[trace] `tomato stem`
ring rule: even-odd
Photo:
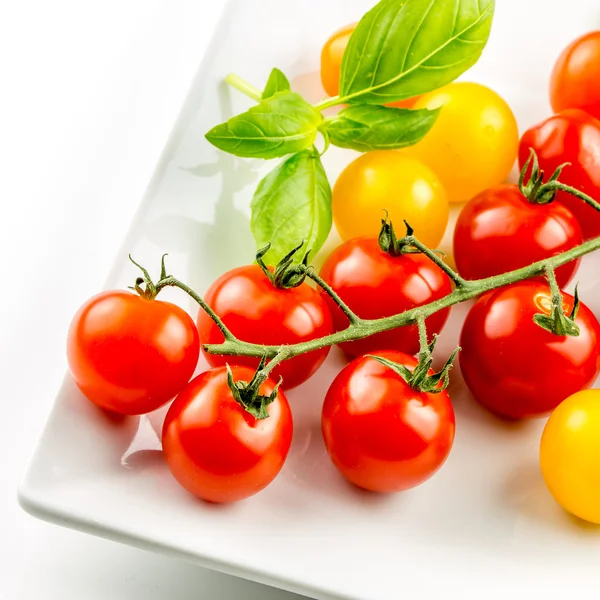
[[[224,336],[226,342],[237,343],[241,343],[227,327],[220,318],[204,300],[201,296],[200,296],[191,288],[175,278],[171,276],[167,276],[158,281],[155,286],[157,295],[164,287],[176,287],[182,290],[198,303],[201,308],[210,316]]]
[[[579,328],[574,320],[577,314],[579,304],[577,290],[575,290],[575,299],[572,312],[569,316],[565,315],[563,305],[563,298],[562,293],[558,285],[553,267],[548,266],[546,270],[546,276],[548,280],[551,293],[552,305],[550,315],[541,313],[534,315],[533,321],[542,328],[558,336],[571,336],[575,337],[579,336],[580,332]]]
[[[550,268],[554,269],[600,248],[600,236],[560,254],[514,271],[479,280],[468,281],[443,298],[422,306],[417,307],[394,316],[370,320],[362,319],[345,329],[321,338],[289,346],[267,346],[236,340],[227,340],[221,344],[205,344],[205,350],[211,354],[258,357],[266,356],[270,358],[276,357],[278,362],[328,346],[361,339],[380,333],[418,322],[419,318],[426,318],[439,311],[459,303],[475,298],[483,293],[543,274]]]
[[[434,335],[430,343],[429,342],[424,318],[419,317],[417,323],[421,348],[418,357],[418,363],[412,371],[404,365],[392,361],[385,358],[374,355],[368,356],[394,371],[401,377],[413,388],[421,392],[434,393],[439,393],[447,389],[449,382],[449,372],[453,365],[460,348],[455,349],[455,350],[439,372],[435,373],[430,373],[432,367],[433,361],[432,355],[437,341],[437,335]]]
[[[234,73],[229,73],[225,78],[225,82],[246,95],[252,99],[258,102],[262,101],[262,92],[257,88],[245,80]]]
[[[306,276],[312,280],[327,293],[343,312],[349,320],[351,324],[355,325],[360,323],[361,321],[360,317],[353,312],[350,308],[341,298],[315,271],[312,267],[306,267]]]
[[[471,283],[464,279],[445,262],[438,252],[430,249],[412,235],[407,239],[413,247],[418,249],[421,253],[425,255],[443,271],[444,271],[455,284],[457,288],[463,288],[469,286]]]
[[[562,183],[558,181],[553,181],[543,185],[550,187],[548,188],[558,191],[562,191],[566,192],[583,201],[596,210],[600,212],[600,204],[595,200],[586,194],[572,187]]]

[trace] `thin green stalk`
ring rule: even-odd
[[[230,73],[225,77],[225,81],[230,85],[251,98],[259,103],[262,99],[262,92],[257,88],[245,80],[234,73]]]
[[[436,251],[430,249],[425,245],[413,236],[409,236],[406,241],[412,246],[418,249],[421,253],[425,255],[443,271],[444,271],[455,284],[459,288],[468,286],[471,283],[463,278],[446,263],[439,255]]]
[[[558,181],[552,181],[543,185],[542,187],[549,190],[563,191],[568,193],[574,196],[583,201],[596,210],[600,212],[600,203],[595,200],[583,192],[572,187],[564,184]]]
[[[182,290],[198,303],[201,308],[210,316],[222,333],[226,341],[233,343],[240,343],[240,340],[237,339],[226,326],[221,319],[204,300],[201,296],[200,296],[191,288],[175,278],[171,276],[167,276],[158,281],[155,286],[155,296],[161,290],[166,287],[176,287]]]
[[[306,276],[311,279],[325,291],[339,307],[342,310],[349,320],[351,324],[358,324],[361,320],[329,285],[315,272],[313,268],[308,267],[306,270]]]
[[[313,107],[318,111],[322,111],[326,109],[343,103],[343,100],[338,96],[334,96],[324,100]]]

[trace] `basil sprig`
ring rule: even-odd
[[[380,149],[397,149],[412,145],[421,140],[435,123],[439,110],[414,110],[391,108],[384,105],[431,91],[451,82],[473,65],[479,58],[489,38],[496,0],[381,0],[360,21],[350,39],[342,61],[339,97],[328,99],[314,106],[292,91],[288,78],[278,69],[273,69],[262,92],[249,84],[237,84],[239,89],[260,100],[257,105],[211,130],[205,137],[216,147],[237,156],[267,159],[285,157],[284,161],[260,182],[252,202],[251,227],[258,249],[271,242],[268,260],[275,262],[284,256],[303,238],[315,253],[321,248],[331,227],[331,190],[319,155],[314,146],[319,131],[328,144],[363,152]],[[333,117],[323,117],[321,110],[339,104],[350,105]],[[236,76],[231,82],[234,86],[241,80]]]

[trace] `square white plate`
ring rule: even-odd
[[[319,598],[386,599],[412,594],[417,597],[491,598],[534,588],[536,598],[546,591],[598,596],[600,586],[600,530],[570,518],[556,505],[545,488],[538,468],[538,445],[542,422],[503,424],[480,409],[464,389],[458,368],[454,370],[451,391],[457,414],[457,438],[448,462],[432,480],[411,492],[390,496],[371,495],[347,485],[329,462],[320,435],[320,403],[343,358],[335,351],[317,377],[290,394],[296,425],[292,450],[282,473],[268,489],[249,500],[230,506],[213,506],[194,499],[174,482],[161,456],[159,434],[164,410],[140,419],[111,420],[84,399],[67,376],[19,493],[22,506],[34,515],[70,527],[200,563],[205,566]],[[220,82],[232,70],[260,86],[275,65],[292,77],[294,87],[316,101],[322,96],[318,74],[320,46],[336,28],[358,19],[374,2],[370,0],[234,0],[229,3],[106,287],[125,287],[133,282],[138,273],[127,260],[128,251],[156,272],[162,252],[169,252],[169,271],[201,292],[223,271],[252,260],[254,249],[248,226],[249,203],[255,184],[275,163],[239,160],[215,150],[202,137],[209,128],[251,105],[249,100]],[[600,25],[600,10],[592,1],[572,0],[567,5],[557,0],[499,0],[492,37],[480,63],[464,78],[488,84],[506,98],[516,113],[521,130],[549,114],[546,82],[556,54],[576,35]],[[598,259],[588,258],[580,274],[582,298],[599,314],[600,306]],[[454,346],[466,307],[456,307],[438,352],[442,357]],[[332,182],[353,154],[335,148],[326,155],[325,164]],[[195,307],[175,289],[164,293],[195,314]]]

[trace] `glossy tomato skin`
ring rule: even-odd
[[[489,187],[500,184],[506,180],[516,160],[519,140],[517,122],[509,106],[497,93],[483,85],[467,82],[457,82],[421,96],[414,106],[415,109],[442,109],[433,127],[419,143],[403,151],[423,162],[437,175],[446,191],[449,201],[458,203],[470,200],[473,196]]]
[[[125,415],[147,414],[165,404],[181,391],[193,375],[199,356],[199,337],[193,321],[189,315],[176,305],[158,300],[148,300],[129,292],[116,290],[104,292],[95,296],[85,303],[74,317],[68,333],[67,352],[69,366],[75,382],[86,397],[101,408]]]
[[[459,359],[465,382],[478,402],[498,415],[510,419],[537,417],[545,415],[571,394],[591,386],[599,373],[600,365],[600,325],[591,311],[582,302],[576,320],[581,332],[579,336],[557,336],[536,325],[533,320],[535,314],[550,314],[551,295],[547,284],[527,281],[489,292],[480,298],[473,306],[466,317],[461,334]],[[563,292],[563,306],[567,315],[572,310],[573,297]]]
[[[544,205],[532,204],[525,198],[516,185],[501,185],[487,189],[476,196],[463,207],[456,224],[453,241],[453,255],[459,274],[469,280],[481,279],[520,268],[568,250],[582,243],[583,237],[578,221],[568,209],[556,202]],[[556,271],[557,281],[562,288],[568,284],[579,266],[580,259],[559,267]]]
[[[322,411],[322,432],[328,452],[335,466],[347,480],[360,487],[375,492],[395,492],[409,489],[427,480],[442,466],[452,447],[455,429],[454,413],[447,391],[433,394],[413,390],[395,371],[364,355],[349,363],[336,377],[327,393]],[[411,369],[418,363],[414,358],[400,352],[387,350],[375,353]]]
[[[550,85],[550,97],[553,110],[559,112],[565,109],[576,108],[584,110],[596,118],[600,120],[600,79],[597,75],[600,71],[600,30],[596,30],[580,37],[573,41],[560,55],[553,69]]]
[[[177,480],[187,491],[204,500],[216,503],[234,502],[252,496],[269,485],[282,468],[291,445],[293,426],[291,411],[284,393],[279,391],[275,400],[268,406],[269,418],[257,420],[235,401],[228,386],[226,367],[220,367],[205,372],[193,379],[171,405],[165,419],[162,437],[163,449],[168,466]],[[246,367],[232,366],[234,381],[250,381],[255,371]],[[269,396],[276,384],[269,378],[260,388],[261,394]]]
[[[323,87],[328,95],[332,97],[339,95],[339,89],[342,59],[350,38],[356,27],[357,23],[352,23],[338,30],[328,39],[323,48],[321,54],[321,79]],[[389,106],[400,108],[411,108],[414,104],[417,98],[409,98],[404,100],[389,104]]]
[[[560,181],[581,191],[596,199],[600,198],[600,122],[583,111],[571,108],[553,116],[526,131],[521,140],[519,150],[519,161],[521,169],[530,155],[530,147],[535,150],[539,159],[540,167],[548,177],[561,165],[566,162],[572,163],[561,172]],[[567,207],[579,221],[585,238],[589,239],[600,235],[600,212],[596,211],[581,200],[559,190],[556,199]]]
[[[377,238],[354,238],[341,245],[329,255],[320,272],[321,276],[360,318],[373,319],[394,315],[415,307],[432,302],[449,294],[453,290],[449,277],[423,254],[409,254],[393,257],[379,248]],[[353,357],[383,349],[399,350],[411,355],[419,351],[419,339],[417,326],[409,326],[379,334],[364,339],[340,344],[344,352]],[[450,309],[444,309],[429,317],[426,321],[429,334],[440,333],[448,318]],[[339,308],[327,296],[336,330],[342,330],[348,327],[348,320]]]
[[[576,393],[565,400],[554,410],[545,426],[540,445],[540,462],[542,474],[547,485],[554,498],[564,509],[582,519],[600,525],[600,472],[598,468],[600,461],[600,390],[593,389]]]
[[[380,219],[384,210],[388,211],[390,220],[400,225],[405,220],[410,224],[419,240],[433,249],[441,242],[448,223],[449,207],[445,191],[437,176],[424,164],[398,150],[367,152],[346,166],[334,185],[332,197],[333,220],[342,239],[347,240],[361,236],[378,234]]]
[[[258,265],[250,265],[231,270],[214,282],[203,298],[219,316],[234,335],[244,341],[268,345],[296,344],[331,334],[334,330],[331,315],[325,301],[319,293],[305,282],[298,287],[290,289],[276,289]],[[284,362],[273,370],[272,377],[276,380],[283,376],[283,388],[289,389],[301,384],[317,371],[327,356],[330,348],[325,348],[304,354]],[[223,342],[223,335],[207,314],[200,309],[197,321],[201,344],[215,344]],[[258,359],[243,357],[220,356],[203,353],[210,366],[222,366],[227,363],[258,367]]]

